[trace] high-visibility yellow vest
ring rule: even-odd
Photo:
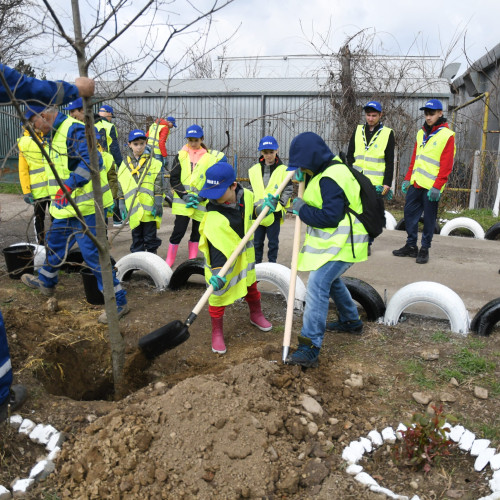
[[[260,163],[258,163],[253,166],[248,171],[250,182],[254,196],[256,206],[262,204],[269,193],[274,194],[278,188],[287,176],[286,165],[281,165],[277,166],[270,177],[268,184],[265,187],[262,175],[262,168]],[[270,226],[274,221],[274,214],[272,213],[266,216],[260,224],[264,226]],[[288,200],[286,205],[284,208],[279,202],[275,212],[282,211],[284,216],[285,209],[290,205],[290,200]],[[282,217],[281,222],[283,222],[284,217]]]
[[[81,122],[70,117],[66,117],[57,129],[50,146],[49,155],[61,180],[67,180],[71,173],[68,168],[67,135],[72,124]],[[71,194],[72,199],[74,200],[83,216],[95,213],[94,197],[92,181],[90,179],[83,187],[79,187],[74,189]],[[76,212],[70,204],[63,208],[57,208],[52,200],[49,211],[52,216],[57,219],[63,219],[72,217],[76,217]],[[48,178],[49,193],[52,199],[53,199],[60,188],[48,164],[46,169]],[[101,168],[100,173],[103,202],[106,198],[106,192],[111,193],[108,183],[105,169]]]
[[[304,244],[299,254],[298,267],[299,271],[312,271],[318,269],[329,261],[357,262],[367,260],[368,242],[368,233],[360,221],[351,214],[352,226],[352,233],[355,257],[353,257],[353,248],[351,242],[351,227],[348,212],[336,228],[318,228],[311,226],[307,226]],[[323,205],[320,186],[321,179],[327,177],[335,181],[344,192],[352,209],[358,213],[362,213],[362,205],[360,197],[360,185],[344,164],[338,163],[327,168],[322,172],[312,177],[308,184],[304,193],[303,199],[308,205],[321,209]],[[337,156],[334,161],[341,161]]]
[[[112,144],[111,131],[114,127],[115,129],[115,134],[117,137],[117,133],[115,125],[111,122],[110,123],[107,119],[103,118],[97,125],[98,125],[100,131],[103,127],[104,128],[106,133],[106,138],[107,150],[109,153],[111,142]]]
[[[137,180],[131,172],[134,167],[131,158],[127,157],[118,170],[118,180],[121,186],[126,206],[129,216],[130,229],[134,229],[142,222],[156,221],[157,230],[161,224],[161,216],[153,217],[151,213],[154,203],[154,191],[156,178],[162,167],[162,163],[148,155],[143,155],[139,161],[141,166],[140,175]],[[149,167],[148,166],[148,161],[151,161]]]
[[[215,157],[217,162],[221,160],[225,155],[225,153],[217,150],[212,149],[207,151],[210,154]]]
[[[147,144],[153,147],[153,154],[157,155],[161,155],[161,151],[159,147],[159,139],[160,133],[163,128],[167,126],[166,124],[153,123],[149,128],[148,133],[148,137]]]
[[[446,127],[442,127],[434,135],[429,138],[425,144],[423,144],[424,132],[422,129],[417,133],[417,148],[415,160],[410,181],[411,185],[415,182],[424,189],[428,189],[432,188],[439,172],[440,168],[440,161],[441,155],[450,137],[456,134]],[[445,188],[446,184],[441,187],[441,193]],[[454,155],[457,150],[455,145]]]
[[[103,161],[104,169],[106,176],[106,183],[107,181],[107,175],[111,168],[114,168],[114,159],[110,152],[102,151],[100,153],[102,157]],[[103,192],[103,207],[106,208],[110,207],[113,203],[113,196],[111,188]]]
[[[18,146],[28,165],[30,188],[34,199],[38,199],[47,197],[49,193],[48,188],[48,179],[45,164],[46,166],[46,161],[40,149],[31,136],[26,136],[26,135],[18,139]]]
[[[209,304],[213,306],[225,306],[233,303],[238,299],[246,296],[248,287],[256,281],[255,264],[255,255],[252,237],[226,274],[226,284],[221,290],[213,292],[209,299]],[[208,284],[212,276],[208,240],[228,258],[233,252],[241,241],[240,236],[230,227],[228,219],[216,211],[209,211],[205,215],[200,225],[200,238],[199,247],[205,258],[205,278]],[[245,189],[243,194],[245,207],[244,220],[244,231],[246,234],[252,224],[253,204],[254,197],[251,191]]]
[[[354,153],[355,161],[353,166],[369,178],[373,185],[382,185],[385,171],[385,152],[392,129],[382,126],[373,136],[369,144],[366,144],[365,130],[363,125],[358,125],[356,130],[355,139],[355,149]]]
[[[217,162],[216,158],[208,152],[201,157],[193,171],[191,171],[191,162],[187,151],[181,150],[178,154],[179,160],[181,167],[181,179],[182,187],[171,186],[174,190],[174,195],[172,205],[172,213],[176,215],[183,215],[188,216],[197,221],[201,221],[206,212],[206,207],[207,201],[200,203],[196,209],[186,207],[186,202],[175,193],[175,189],[187,191],[185,192],[197,194],[203,187],[206,178],[205,176],[206,170]]]

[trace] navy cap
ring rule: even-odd
[[[172,123],[173,125],[173,127],[177,127],[176,123],[176,119],[174,117],[170,116],[168,116],[167,119],[167,121]]]
[[[260,151],[268,149],[269,150],[277,150],[279,147],[277,141],[274,137],[270,136],[264,136],[260,141],[258,149]]]
[[[230,186],[236,181],[236,175],[234,169],[229,163],[223,162],[219,162],[208,168],[205,174],[206,180],[202,190],[198,193],[200,197],[211,199],[217,199],[223,196],[229,186]]]
[[[423,107],[419,108],[421,110],[429,109],[432,110],[443,110],[442,102],[437,99],[431,99],[427,101]]]
[[[204,137],[203,129],[199,126],[195,124],[194,124],[187,128],[185,138],[189,138],[191,137],[196,138],[200,138]]]
[[[378,112],[382,112],[382,106],[380,102],[376,101],[369,101],[363,108],[365,111],[370,108],[375,110]]]
[[[76,101],[69,102],[65,108],[61,108],[65,111],[70,111],[76,109],[83,108],[83,102],[81,97],[75,100]]]
[[[135,129],[130,132],[128,137],[128,141],[131,142],[136,139],[142,138],[147,139],[146,133],[142,130],[138,129]]]
[[[44,111],[47,109],[47,106],[41,105],[27,105],[25,108],[25,112],[24,116],[28,121],[31,117]]]
[[[103,105],[99,108],[99,112],[106,112],[111,113],[111,114],[114,118],[114,114],[113,109],[110,105]]]

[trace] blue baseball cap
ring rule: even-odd
[[[128,138],[128,142],[131,142],[136,139],[142,138],[147,139],[146,133],[142,130],[138,129],[133,129],[129,134]]]
[[[172,123],[173,125],[173,127],[177,127],[176,123],[176,119],[174,117],[170,116],[168,116],[167,119],[167,121]]]
[[[421,110],[429,109],[432,110],[443,110],[442,102],[437,99],[431,99],[427,101],[423,107],[419,108]]]
[[[69,102],[65,108],[61,108],[65,111],[70,111],[76,109],[83,108],[83,102],[81,97],[75,100],[76,101]]]
[[[47,109],[47,106],[41,105],[27,105],[25,108],[25,112],[24,116],[28,121],[31,117],[44,111]]]
[[[368,109],[373,109],[378,112],[382,112],[382,106],[380,102],[376,101],[370,101],[362,108],[366,111]]]
[[[99,108],[99,112],[106,112],[111,113],[111,114],[114,118],[114,114],[113,109],[110,105],[103,105]]]
[[[269,150],[277,150],[279,147],[277,141],[274,137],[270,136],[264,136],[260,141],[258,149],[260,151],[268,149]]]
[[[185,138],[189,138],[191,137],[196,138],[200,138],[204,137],[203,129],[199,126],[195,124],[194,124],[187,128]]]
[[[229,163],[223,162],[218,162],[205,171],[206,180],[202,189],[199,193],[199,196],[208,199],[217,199],[223,196],[229,186],[230,186],[236,181],[236,175],[234,169]]]

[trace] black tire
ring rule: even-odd
[[[483,306],[476,314],[472,320],[470,326],[470,330],[481,336],[488,336],[496,323],[500,320],[500,297],[492,300]],[[494,323],[491,322],[495,319],[495,310],[499,314]]]
[[[83,257],[79,249],[74,249],[69,252],[67,256],[66,261],[61,267],[61,270],[63,270],[67,273],[79,273],[85,265]]]
[[[493,240],[500,239],[500,222],[499,222],[490,227],[485,233],[485,239],[489,240]]]
[[[403,218],[395,225],[395,230],[406,230],[405,219]],[[435,223],[434,234],[440,234],[441,229],[438,222],[436,221]],[[423,216],[419,218],[419,223],[423,223],[424,221]]]
[[[176,268],[171,277],[169,285],[169,289],[176,290],[186,285],[187,282],[192,275],[199,275],[204,276],[204,260],[200,258],[188,260],[182,263]]]
[[[379,318],[384,316],[385,312],[385,305],[380,295],[372,286],[360,279],[349,277],[344,277],[342,278],[348,289],[353,299],[361,305],[365,311],[368,321],[375,321]]]

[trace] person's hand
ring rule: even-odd
[[[24,194],[23,199],[25,203],[30,204],[34,204],[34,200],[35,201],[32,193],[31,192],[29,193]]]
[[[385,186],[380,185],[376,185],[375,188],[376,192],[381,195],[383,195],[384,187]]]
[[[95,90],[95,81],[87,77],[77,77],[75,80],[75,86],[78,88],[80,97],[93,97]]]
[[[125,221],[127,217],[127,210],[124,198],[120,198],[119,201],[119,210],[122,220]]]
[[[264,207],[268,207],[269,208],[268,213],[274,213],[276,210],[279,201],[279,197],[278,196],[274,196],[270,193],[269,192],[263,203],[255,208],[256,215],[259,216],[264,209]]]
[[[190,194],[186,206],[188,208],[194,208],[196,209],[200,202],[201,201],[199,197],[195,194]]]
[[[428,191],[427,196],[430,202],[435,202],[439,201],[441,194],[440,190],[434,187],[433,187]]]
[[[391,201],[393,198],[393,192],[390,188],[383,197],[388,201]]]
[[[299,182],[303,182],[305,179],[305,175],[299,167],[296,171],[295,176],[295,180],[297,180]]]
[[[226,283],[226,278],[222,276],[217,275],[213,275],[210,279],[209,282],[212,286],[214,290],[214,291],[218,291],[222,289]]]
[[[402,193],[405,194],[406,194],[410,186],[410,181],[403,181],[401,188]]]
[[[292,203],[292,211],[295,215],[299,215],[299,212],[301,207],[306,204],[303,199],[299,198],[295,198]]]
[[[62,189],[61,187],[57,192],[54,199],[55,206],[60,209],[66,207],[68,204],[68,199]],[[72,188],[68,187],[66,184],[64,185],[70,195],[72,192]]]
[[[151,213],[153,217],[162,217],[163,211],[163,196],[161,195],[155,195],[154,204]]]

